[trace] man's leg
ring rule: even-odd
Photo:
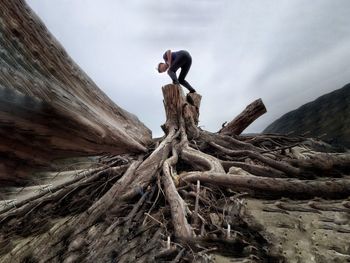
[[[185,78],[187,74],[188,73],[191,66],[191,59],[189,59],[181,68],[181,73],[180,71],[179,79],[178,79],[180,83],[181,84],[191,92],[189,93],[193,93],[196,92],[194,88],[185,80]]]
[[[184,63],[183,56],[178,55],[172,63],[171,67],[169,68],[167,72],[171,79],[172,79],[174,85],[175,84],[179,84],[179,81],[176,75],[176,72],[182,65]]]

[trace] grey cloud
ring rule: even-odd
[[[49,29],[63,45],[71,56],[118,105],[135,114],[158,136],[162,134],[160,126],[165,120],[162,102],[161,86],[171,81],[166,74],[159,75],[154,68],[161,59],[165,50],[189,49],[193,58],[193,63],[187,79],[203,96],[200,125],[215,132],[223,122],[230,120],[254,99],[261,97],[267,106],[268,112],[248,128],[247,132],[259,132],[275,119],[309,101],[332,90],[339,88],[349,81],[348,62],[350,58],[349,44],[350,34],[350,2],[346,0],[329,1],[287,0],[254,0],[250,1],[236,0],[220,0],[216,1],[204,0],[172,0],[168,1],[150,0],[146,1],[136,0],[121,1],[107,0],[96,1],[92,0],[53,0],[49,1],[29,0],[30,5],[44,21]]]

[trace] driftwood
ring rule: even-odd
[[[5,262],[9,261],[18,262],[29,260],[41,262],[61,262],[65,261],[106,262],[112,258],[119,262],[138,261],[142,262],[172,260],[191,261],[202,254],[198,252],[205,248],[207,254],[213,251],[227,255],[267,260],[282,260],[283,256],[275,253],[267,253],[257,248],[259,233],[254,225],[249,226],[249,235],[245,237],[242,234],[231,236],[231,231],[239,232],[239,222],[236,231],[234,224],[218,226],[221,216],[213,217],[213,210],[225,214],[226,209],[220,205],[220,196],[224,196],[238,205],[240,194],[273,199],[284,197],[299,199],[311,199],[315,197],[332,198],[346,198],[350,193],[350,181],[346,178],[342,178],[343,172],[349,170],[349,155],[342,154],[309,153],[312,158],[298,159],[285,152],[289,145],[293,148],[297,141],[302,145],[302,140],[265,135],[266,141],[261,137],[257,140],[210,133],[199,129],[196,123],[199,116],[200,95],[191,93],[192,98],[186,97],[179,85],[167,85],[163,87],[164,103],[167,118],[163,128],[166,134],[148,154],[130,157],[120,168],[108,168],[108,163],[115,163],[118,157],[112,156],[110,161],[104,162],[105,169],[92,171],[88,179],[82,178],[63,188],[58,188],[52,193],[47,193],[0,212],[2,244],[8,244],[0,250],[0,259]],[[11,237],[26,237],[34,235],[27,243],[11,243]],[[283,208],[266,208],[266,211],[276,212],[287,211],[293,207],[284,204]],[[53,223],[47,218],[62,218],[60,223]],[[66,203],[81,204],[79,208],[69,205],[69,209],[65,208]],[[98,186],[104,183],[105,177],[111,183],[102,188]],[[272,144],[269,149],[263,144],[267,141]],[[327,156],[327,165],[321,165],[324,161]],[[315,207],[304,210],[313,212]],[[90,192],[94,188],[102,190]]]
[[[29,169],[48,166],[53,159],[64,157],[88,155],[96,155],[106,153],[145,152],[151,140],[151,132],[135,116],[119,107],[109,99],[73,61],[36,16],[23,2],[18,0],[10,1],[1,0],[0,22],[1,46],[0,73],[0,153],[1,157],[0,170],[0,184],[16,184],[25,183]]]
[[[101,150],[111,153],[99,159],[94,170],[63,185],[54,187],[27,200],[5,203],[6,208],[0,210],[0,262],[208,262],[214,253],[234,259],[257,262],[283,262],[286,254],[279,249],[270,249],[276,243],[263,234],[263,228],[244,212],[244,197],[271,199],[264,209],[269,212],[287,214],[295,210],[315,213],[332,208],[329,204],[323,205],[318,201],[320,197],[334,200],[349,197],[350,185],[347,176],[350,170],[349,155],[315,151],[306,138],[271,135],[241,136],[230,133],[211,133],[198,127],[201,96],[197,93],[185,95],[179,85],[167,85],[162,88],[166,118],[162,127],[165,133],[162,138],[152,140],[152,144],[147,144],[148,130],[129,114],[123,115],[133,131],[123,144],[113,136],[114,125],[124,131],[128,128],[116,120],[110,127],[105,122],[113,108],[108,99],[105,103],[91,83],[87,82],[88,87],[80,93],[69,97],[78,110],[83,111],[85,103],[75,105],[76,100],[90,99],[91,103],[102,100],[95,112],[85,111],[85,120],[95,128],[88,129],[83,121],[75,127],[80,130],[66,133],[67,139],[74,140],[76,133],[88,136],[91,144],[98,147],[89,154],[95,154]],[[18,12],[21,19],[28,19],[28,11],[21,1],[2,2],[2,14],[7,14],[7,19]],[[51,66],[55,70],[57,85],[64,83],[64,63]],[[35,19],[32,25],[24,25],[23,32],[13,30],[12,34],[21,36],[27,32],[37,32]],[[304,199],[314,199],[306,205],[295,205],[285,201],[275,201],[287,197],[298,202]],[[332,249],[344,253],[332,254],[332,257],[346,258],[346,249],[332,244]],[[324,229],[335,229],[347,234],[348,228],[326,225],[327,221],[318,227]],[[346,200],[336,207],[336,211],[347,213],[350,206]],[[57,128],[65,127],[67,119],[62,117],[57,123]],[[296,226],[305,233],[300,223],[286,222],[287,227]],[[44,148],[43,142],[34,136],[32,143]],[[108,131],[104,140],[99,140],[98,131]],[[129,149],[128,154],[121,156],[115,153]],[[38,74],[45,80],[47,76],[41,72],[46,72],[44,67]],[[96,93],[94,99],[88,96],[91,88]],[[108,140],[116,142],[113,146],[103,145]],[[108,104],[106,111],[96,111]],[[9,21],[4,28],[12,28]],[[9,85],[17,82],[9,79]],[[47,50],[42,53],[51,56]],[[50,134],[57,132],[49,129]],[[35,129],[30,134],[36,135]]]
[[[235,118],[225,126],[219,131],[220,134],[235,135],[239,135],[252,123],[258,118],[265,113],[266,113],[266,109],[264,104],[261,99],[257,99],[246,107],[243,112],[242,112]]]

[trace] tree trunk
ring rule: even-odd
[[[19,183],[27,176],[29,168],[49,165],[51,160],[62,157],[89,155],[96,155],[104,153],[110,153],[117,154],[129,152],[145,152],[151,140],[151,131],[140,122],[137,117],[122,109],[112,102],[72,60],[62,47],[46,29],[44,25],[23,1],[16,0],[12,1],[1,0],[0,23],[1,44],[0,77],[0,152],[1,156],[0,173],[0,183]]]

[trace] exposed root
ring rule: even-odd
[[[214,253],[239,260],[254,260],[258,262],[283,262],[284,255],[279,250],[270,250],[274,243],[265,236],[261,226],[254,221],[245,210],[244,198],[280,199],[266,204],[262,211],[271,213],[288,215],[295,212],[319,214],[323,211],[341,213],[348,213],[350,206],[346,200],[340,206],[322,205],[314,201],[303,207],[280,200],[287,197],[294,200],[321,197],[328,199],[347,198],[350,194],[350,180],[347,176],[350,166],[350,154],[320,153],[303,138],[273,135],[240,136],[228,133],[222,134],[206,132],[197,127],[201,95],[191,94],[186,97],[178,86],[166,85],[163,91],[167,120],[163,127],[166,134],[163,138],[155,140],[147,153],[131,158],[110,155],[100,158],[100,166],[94,170],[77,177],[72,181],[30,198],[0,212],[0,262],[159,262],[170,261],[177,262],[210,261]],[[337,228],[330,225],[331,219],[325,217],[319,227],[323,229],[333,229],[346,234],[348,229],[341,225],[343,221],[339,219]]]
[[[182,150],[181,153],[181,158],[188,163],[193,166],[198,170],[208,170],[214,172],[224,172],[224,170],[219,160],[213,156],[204,153],[200,151],[194,149],[186,145]]]
[[[193,235],[191,227],[188,223],[186,218],[187,210],[186,205],[184,201],[178,193],[175,186],[173,179],[174,176],[172,170],[178,159],[178,155],[173,145],[172,155],[173,154],[170,158],[165,161],[163,165],[163,173],[162,180],[167,201],[169,202],[171,213],[173,225],[174,227],[175,235],[180,238],[189,238]]]
[[[195,182],[198,180],[208,183],[217,184],[231,188],[235,190],[251,190],[255,193],[269,197],[278,197],[287,196],[297,198],[323,197],[336,198],[343,198],[350,195],[350,179],[313,180],[284,179],[276,178],[267,178],[250,175],[241,175],[207,172],[189,172],[181,175],[180,181],[191,182]]]

